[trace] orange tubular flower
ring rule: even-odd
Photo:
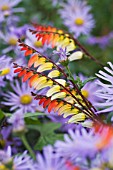
[[[97,148],[100,150],[106,147],[112,142],[113,142],[113,126],[100,123],[101,124],[97,123],[94,123],[94,125],[95,133],[96,133],[100,136],[98,141],[97,142]]]

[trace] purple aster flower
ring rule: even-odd
[[[2,12],[4,16],[9,16],[13,14],[13,13],[20,12],[24,12],[25,11],[24,8],[14,8],[15,6],[19,4],[22,0],[3,0],[5,1],[1,0],[0,1],[0,12]]]
[[[38,110],[38,108],[37,101],[35,100],[33,100],[33,98],[31,94],[32,89],[28,86],[27,82],[25,83],[20,84],[18,81],[17,79],[14,84],[14,82],[11,83],[11,86],[14,92],[7,92],[7,94],[4,94],[4,99],[5,101],[1,103],[7,106],[10,106],[10,110],[13,111],[17,111],[21,113],[34,112],[37,110]]]
[[[46,170],[51,170],[49,169],[53,170],[51,169],[58,170],[70,170],[68,169],[67,169],[65,164],[65,160],[60,157],[57,157],[53,148],[51,145],[47,145],[49,146],[44,147],[43,151],[43,155],[39,153],[37,155],[37,162],[38,162],[35,166],[37,170],[44,170],[46,166]]]
[[[100,101],[100,98],[99,97],[95,95],[95,90],[96,92],[99,88],[99,87],[96,83],[97,80],[92,80],[94,81],[87,82],[81,90],[81,91],[85,98],[86,97],[92,104],[96,104],[94,103]],[[83,82],[87,79],[89,78],[80,73],[79,75],[78,75],[81,81]],[[76,80],[76,76],[74,74],[74,76]]]
[[[100,46],[101,49],[102,47],[102,49],[109,45],[110,43],[110,41],[113,37],[113,32],[111,32],[107,35],[101,36],[100,37],[92,36],[90,37],[86,40],[88,44],[95,45],[96,44]]]
[[[3,77],[0,76],[0,87],[4,87],[6,84],[4,80],[3,81]]]
[[[62,8],[59,12],[61,16],[62,20],[63,18],[64,25],[65,25],[69,28],[70,32],[73,32],[76,37],[81,36],[79,35],[84,34],[86,35],[90,33],[93,28],[94,28],[95,24],[92,14],[90,13],[91,7],[86,4],[86,1],[70,0],[72,1],[68,0],[67,3],[63,3],[62,5],[63,9]]]
[[[48,47],[49,49],[49,45],[45,45],[47,44],[43,45],[41,41],[37,41],[36,36],[35,38],[35,34],[34,36],[30,31],[27,31],[27,38],[25,39],[25,43],[33,48],[34,48],[41,53],[44,53],[47,49]]]
[[[94,135],[94,131],[92,130],[91,129],[88,133],[87,130],[84,128],[80,129],[82,130],[76,130],[75,132],[70,129],[69,131],[69,135],[65,134],[64,137],[64,141],[57,141],[55,144],[56,151],[58,155],[64,157],[68,159],[71,159],[73,161],[77,160],[78,157],[82,158],[86,158],[87,157],[91,158],[95,157],[96,152],[97,154],[98,149],[96,145],[99,138],[99,136],[98,135]]]
[[[2,12],[0,10],[0,22],[1,24],[4,20],[4,16]]]
[[[18,49],[17,43],[18,39],[23,38],[21,37],[25,36],[25,34],[26,26],[25,28],[23,27],[18,27],[20,28],[14,27],[10,27],[6,33],[4,34],[1,30],[0,33],[0,39],[4,41],[2,42],[9,47],[7,47],[1,51],[3,52],[1,53],[5,53],[3,54],[10,52],[12,50],[14,50],[16,52]]]
[[[9,146],[6,151],[2,150],[0,150],[0,167],[4,169],[8,169],[7,168],[8,165],[12,166],[11,169],[18,170],[35,170],[33,165],[33,161],[30,157],[29,155],[28,157],[27,151],[24,151],[21,155],[13,156],[12,155],[11,147]]]
[[[1,146],[5,149],[9,146],[13,147],[12,148],[12,153],[18,154],[17,153],[17,152],[22,150],[22,141],[21,143],[20,138],[16,137],[15,138],[12,134],[12,127],[10,126],[6,126],[2,128],[1,131],[1,139],[0,140],[2,140],[2,142]]]
[[[101,165],[107,163],[107,165],[111,168],[113,168],[113,142],[112,145],[110,145],[107,149],[102,152],[101,157]]]
[[[21,38],[19,39],[26,37],[26,32],[29,27],[30,26],[26,24],[26,25],[20,27],[16,27],[12,26],[14,27],[10,26],[9,30],[14,34],[18,36],[17,37]]]
[[[98,79],[97,83],[100,87],[100,89],[96,91],[96,94],[99,98],[104,100],[104,101],[100,103],[101,102],[96,103],[95,105],[100,108],[101,108],[103,109],[97,112],[100,113],[105,112],[109,112],[113,111],[113,65],[110,61],[109,63],[108,61],[109,67],[104,67],[105,72],[100,70],[98,74],[96,74],[99,79],[100,77],[101,81],[99,80]],[[107,82],[105,83],[101,82],[103,81]]]
[[[0,59],[0,76],[3,78],[5,78],[9,80],[12,80],[15,75],[14,73],[13,62],[11,58],[7,56],[3,55],[5,56],[1,56]]]

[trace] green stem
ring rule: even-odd
[[[74,79],[70,70],[68,66],[66,66],[67,71],[69,75],[69,76],[73,81],[74,83]]]
[[[36,159],[35,155],[32,149],[26,139],[25,135],[24,134],[20,136],[21,139],[26,148],[29,152],[32,158],[35,159]]]

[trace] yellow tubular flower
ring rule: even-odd
[[[84,113],[79,113],[73,116],[69,119],[68,123],[78,123],[80,121],[84,121],[86,117]]]
[[[42,58],[39,58],[34,64],[34,68],[38,67],[38,66],[43,64],[47,61],[46,60],[43,56]]]
[[[64,36],[62,35],[60,35],[59,40],[57,45],[59,45],[61,47],[62,42],[64,38]]]
[[[65,118],[69,116],[78,114],[79,110],[77,109],[72,109],[72,110],[64,114],[63,117]]]
[[[59,109],[58,114],[59,115],[61,115],[67,113],[71,110],[71,106],[67,104],[63,106]]]
[[[41,72],[49,70],[51,70],[53,66],[54,65],[50,62],[46,62],[48,63],[45,63],[40,66],[39,67],[37,70],[37,72]]]
[[[70,39],[69,38],[65,38],[61,43],[62,48],[67,47],[65,46],[69,45]]]
[[[94,122],[90,120],[87,120],[83,122],[82,121],[81,125],[88,128],[92,128],[94,123]]]
[[[38,90],[40,90],[46,87],[50,87],[53,86],[53,82],[54,81],[50,80],[49,81],[43,84],[41,84],[37,87],[35,88]]]
[[[66,48],[67,52],[71,51],[75,49],[76,49],[76,47],[74,42],[75,41],[71,39],[71,41],[67,47]]]
[[[65,99],[65,101],[69,102],[69,103],[73,104],[75,100],[73,97],[69,96],[68,95]]]
[[[58,98],[62,98],[66,97],[66,93],[64,92],[60,92],[55,94],[51,97],[51,100],[58,99]]]
[[[60,34],[63,34],[63,30],[58,30],[59,35]]]
[[[64,86],[66,85],[66,81],[62,79],[55,79],[55,81]]]
[[[48,77],[52,78],[57,77],[61,74],[60,73],[58,70],[55,70],[51,71],[48,75]]]
[[[69,56],[68,60],[69,58],[69,61],[78,60],[78,59],[82,59],[83,55],[83,52],[79,51],[77,51],[73,53]]]
[[[47,91],[46,96],[49,97],[53,95],[55,93],[59,92],[60,90],[60,86],[58,85],[54,85],[52,88]]]
[[[41,76],[43,77],[38,78],[38,80],[34,82],[33,82],[32,86],[35,88],[41,84],[45,84],[47,82],[47,78],[45,76]]]
[[[45,77],[41,77],[40,79],[39,77],[38,83],[36,87],[36,90],[39,90],[46,87],[51,86],[53,85],[53,81],[51,80],[47,81],[47,78]]]

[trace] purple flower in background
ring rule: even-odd
[[[90,37],[86,40],[88,44],[95,45],[96,44],[100,46],[100,48],[104,48],[110,44],[110,40],[113,39],[113,32],[111,32],[107,35],[101,36],[100,37],[92,36]]]
[[[41,53],[44,53],[47,49],[48,47],[49,49],[49,45],[44,44],[44,46],[41,41],[37,41],[36,36],[35,38],[35,34],[34,36],[28,29],[26,36],[27,34],[27,38],[25,39],[25,43],[33,48],[34,48]]]
[[[1,53],[7,53],[11,51],[12,50],[14,50],[16,52],[18,48],[17,45],[18,38],[19,39],[25,37],[26,34],[25,33],[27,28],[26,27],[28,26],[23,27],[25,26],[21,27],[10,27],[6,33],[4,34],[1,30],[0,33],[0,39],[4,41],[2,42],[9,47],[7,47],[1,51],[3,52]]]
[[[20,155],[14,156],[13,158],[12,154],[12,150],[10,146],[9,146],[6,151],[2,150],[0,150],[0,166],[4,168],[2,169],[7,169],[7,166],[10,165],[10,166],[12,165],[11,169],[18,170],[35,170],[33,165],[33,161],[27,153],[27,151],[25,151]]]
[[[33,100],[33,98],[31,94],[32,89],[28,86],[27,82],[25,83],[20,84],[16,79],[15,83],[13,82],[12,81],[11,86],[14,92],[7,92],[7,94],[4,94],[4,99],[5,101],[1,103],[7,106],[8,106],[12,107],[9,109],[12,111],[17,111],[21,113],[34,112],[37,110],[38,110],[38,105],[36,100]]]
[[[70,170],[68,169],[67,169],[65,164],[65,160],[60,157],[56,157],[58,156],[56,155],[54,150],[52,146],[50,145],[49,145],[43,148],[43,155],[39,153],[37,155],[37,164],[35,166],[36,170],[44,170],[46,166],[46,170],[54,170],[52,169],[57,170]]]
[[[109,167],[113,168],[113,142],[112,145],[110,145],[107,149],[102,152],[101,160],[101,164],[105,162],[108,162],[106,163],[110,166]]]
[[[8,122],[12,124],[12,129],[14,133],[24,132],[23,131],[25,130],[25,126],[24,117],[22,113],[18,111],[14,113],[8,120]]]
[[[24,12],[25,11],[24,8],[14,8],[15,6],[19,4],[22,0],[0,0],[0,12],[5,16],[9,16],[13,14],[13,13],[20,12]]]
[[[4,87],[6,84],[6,82],[2,79],[4,78],[0,76],[0,87]]]
[[[77,37],[81,35],[81,34],[85,34],[85,35],[89,34],[94,27],[95,26],[95,22],[93,18],[93,16],[90,12],[91,8],[92,7],[88,5],[87,6],[86,1],[70,0],[68,0],[67,3],[62,3],[62,7],[63,7],[59,12],[61,16],[61,17],[63,20],[64,25],[65,25],[69,28],[70,32],[73,32],[76,38]]]
[[[97,141],[98,141],[99,137],[98,135],[94,135],[94,131],[92,130],[91,129],[88,133],[87,130],[84,128],[80,129],[82,130],[76,130],[75,132],[70,129],[69,131],[69,135],[65,134],[64,137],[64,141],[56,141],[55,145],[56,151],[58,155],[68,159],[71,159],[73,161],[77,160],[78,157],[85,158],[89,157],[91,158],[95,157],[96,152],[97,154],[98,149],[96,145]]]
[[[12,80],[15,75],[14,72],[13,66],[13,62],[11,58],[7,56],[3,55],[5,56],[1,56],[0,59],[0,77],[2,77],[2,79],[5,78],[9,80]]]
[[[17,152],[22,150],[22,144],[20,140],[21,139],[15,136],[16,137],[14,137],[11,132],[12,132],[12,127],[10,126],[6,126],[2,128],[1,131],[2,142],[3,144],[1,146],[6,149],[9,145],[10,146],[12,147],[12,153],[18,154],[17,153]]]
[[[0,22],[1,24],[4,20],[4,16],[2,12],[0,10]]]
[[[18,36],[17,37],[21,38],[19,39],[26,37],[26,31],[28,30],[29,26],[30,25],[25,24],[27,25],[24,25],[20,27],[16,27],[12,26],[14,27],[10,26],[9,30],[14,34]]]
[[[87,82],[81,90],[81,91],[85,98],[86,97],[92,104],[96,104],[94,103],[97,102],[101,99],[99,97],[95,95],[95,90],[96,92],[99,88],[99,87],[96,83],[97,80],[92,80],[94,81]],[[89,78],[83,75],[84,74],[79,73],[79,75],[78,75],[81,81],[83,82],[87,79]],[[74,76],[76,80],[76,76],[74,74]]]
[[[106,71],[102,71],[100,70],[98,74],[96,74],[99,79],[100,77],[101,81],[99,80],[97,81],[97,85],[101,86],[100,87],[100,89],[96,91],[96,94],[99,98],[104,100],[104,101],[100,103],[101,102],[96,103],[95,105],[103,110],[98,111],[98,113],[107,112],[112,112],[113,110],[113,65],[110,61],[109,63],[108,61],[109,67],[104,67],[104,70]],[[102,82],[103,80],[104,82],[104,83]]]

